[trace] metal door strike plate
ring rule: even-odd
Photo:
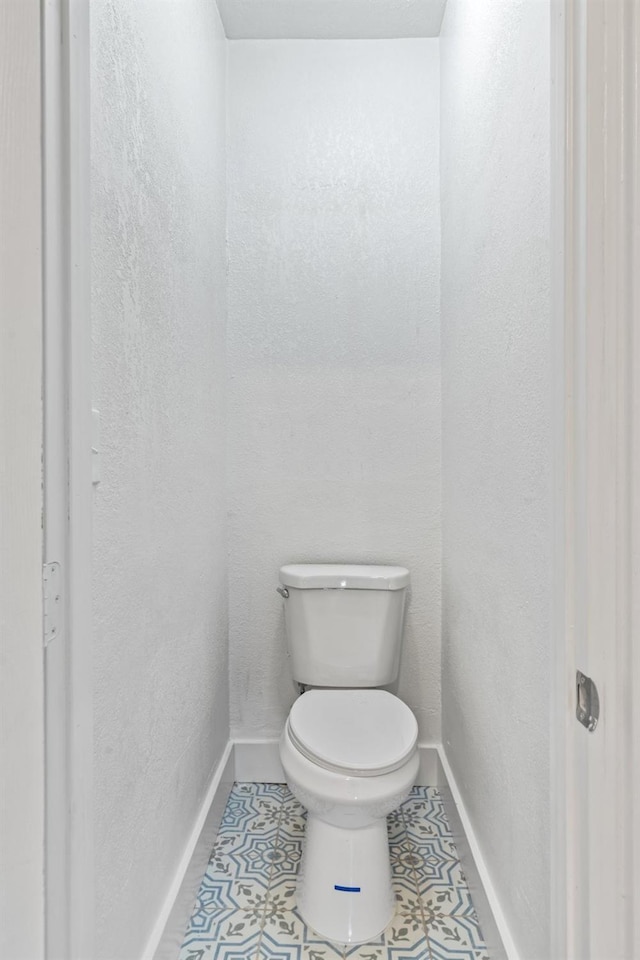
[[[599,698],[597,688],[592,679],[578,670],[576,674],[576,688],[577,694],[576,715],[578,720],[589,732],[593,732],[597,725],[600,711]]]

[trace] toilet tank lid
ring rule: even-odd
[[[405,567],[377,565],[332,564],[289,564],[280,568],[280,581],[282,585],[302,589],[351,589],[398,590],[406,587],[409,583],[409,572]]]

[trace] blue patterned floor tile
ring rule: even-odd
[[[219,834],[204,876],[204,884],[210,886],[230,880],[232,885],[228,890],[230,897],[236,896],[238,884],[249,885],[253,884],[266,889],[269,883],[275,851],[277,830],[273,829],[269,834],[255,834],[244,832],[228,832]],[[236,899],[235,906],[242,906]]]
[[[387,816],[387,834],[390,842],[403,842],[406,838],[405,824],[401,806]]]
[[[220,909],[231,908],[241,909],[252,908],[257,897],[266,898],[271,870],[266,859],[263,868],[249,872],[245,861],[246,849],[246,835],[241,833],[228,833],[219,837],[217,845],[203,877],[201,884],[200,894],[205,893],[210,901],[215,895]]]
[[[415,877],[411,874],[392,877],[392,885],[396,902],[411,900],[419,900],[419,889]]]
[[[280,832],[276,840],[275,845],[271,852],[272,872],[272,883],[277,884],[283,879],[288,879],[297,874],[302,858],[302,837],[296,837],[292,840],[285,832]]]
[[[412,936],[411,931],[405,934],[406,926],[394,926],[389,929],[389,933],[385,941],[386,949],[386,960],[428,960],[428,941],[424,932]],[[358,960],[365,960],[365,957],[358,957]]]
[[[229,877],[209,876],[205,873],[200,886],[196,906],[193,913],[201,911],[216,912],[232,909],[236,909],[240,906],[233,898],[233,879]]]
[[[259,791],[250,789],[253,785],[243,784],[236,784],[232,790],[227,803],[219,832],[223,833],[228,831],[235,832],[269,833],[278,826],[282,801],[281,793],[270,791]],[[270,785],[254,785],[265,787]]]
[[[268,798],[282,802],[286,800],[291,795],[287,785],[283,783],[261,783],[259,784],[251,784],[252,787],[256,788],[256,795],[264,798]]]
[[[212,956],[213,943],[200,946],[193,947],[187,947],[183,946],[179,956],[179,960],[206,960]]]
[[[353,945],[347,945],[345,952],[345,956],[352,960],[386,960],[387,956],[387,948],[382,941],[367,944]]]
[[[416,867],[420,865],[420,860],[413,849],[406,840],[400,840],[398,841],[390,841],[389,846],[389,850],[393,881],[400,884],[408,889],[416,889]]]
[[[441,799],[430,796],[412,796],[402,804],[401,811],[408,838],[419,842],[423,839],[429,839],[435,837],[451,837],[451,829],[445,814],[444,805]]]
[[[428,942],[425,936],[421,941],[412,947],[401,944],[393,944],[387,947],[387,952],[385,960],[431,960],[428,947]]]
[[[280,950],[288,960],[341,960],[344,956],[344,946],[325,940],[306,924],[297,910],[288,910],[275,907],[265,918],[262,934],[261,957],[270,959],[280,955]]]
[[[244,897],[237,894],[230,896],[225,889],[222,899],[218,889],[211,889],[201,885],[185,936],[185,943],[194,938],[200,941],[214,939],[218,934],[220,923],[240,912],[260,923],[267,907],[267,889],[255,888]]]
[[[307,942],[303,944],[302,955],[302,960],[343,960],[344,956],[344,952],[340,945],[324,941],[319,940],[316,942]]]
[[[326,960],[344,960],[345,952],[344,945],[328,941],[316,933],[308,925],[306,928],[307,932],[305,941],[303,945],[303,950],[302,955],[305,960],[316,960],[320,956]]]
[[[390,960],[395,957],[399,960],[424,960],[427,948],[427,941],[420,911],[419,910],[407,916],[396,915],[381,935],[370,943],[357,945],[347,946],[346,951],[346,960]]]
[[[432,915],[429,919],[427,926],[429,943],[433,960],[490,960],[477,920],[471,917],[451,916],[444,916],[436,917]]]
[[[260,933],[263,918],[261,912],[255,911],[228,910],[215,912],[207,917],[202,916],[197,912],[192,915],[183,943],[183,951],[187,949],[195,950],[202,949],[204,945],[211,943],[224,943],[231,944],[248,949],[255,940],[257,946],[256,936]]]
[[[276,846],[276,830],[266,835],[260,834],[255,835],[245,833],[239,835],[239,842],[225,852],[223,864],[231,869],[234,879],[241,880],[255,880],[267,885],[275,865],[280,866],[289,854],[285,848]]]
[[[303,946],[299,944],[290,944],[286,945],[280,944],[273,944],[268,939],[263,936],[260,945],[259,956],[260,960],[302,960],[303,954]]]
[[[306,811],[302,806],[295,798],[292,797],[282,803],[279,825],[279,837],[302,843],[303,838],[306,825]]]
[[[396,887],[394,891],[395,895],[395,910],[394,919],[401,918],[415,925],[416,924],[423,926],[423,905],[416,891]]]
[[[244,945],[220,943],[209,943],[194,947],[183,947],[179,956],[179,960],[257,960],[258,955],[259,933],[248,943]]]
[[[210,873],[231,878],[236,872],[234,864],[230,856],[234,849],[242,844],[245,834],[243,831],[227,831],[218,833],[214,847],[209,858],[208,869]]]
[[[412,873],[416,880],[420,894],[426,894],[436,884],[451,886],[459,886],[465,882],[454,844],[447,838],[434,838],[417,843],[409,841],[407,845],[400,847],[392,852],[392,871],[399,876]]]
[[[442,793],[439,787],[420,785],[414,785],[411,789],[411,796],[434,799],[442,799]]]
[[[296,946],[301,948],[306,938],[306,925],[296,911],[274,910],[264,919],[263,934],[263,940],[273,947],[282,946]]]
[[[200,895],[205,891],[208,898],[212,900],[215,893],[219,908],[253,909],[257,901],[266,899],[272,868],[271,860],[275,846],[275,830],[269,835],[254,835],[241,832],[227,832],[219,835],[201,884]]]
[[[257,937],[254,943],[248,944],[243,947],[239,947],[234,944],[220,943],[213,945],[212,960],[255,960],[259,955]]]
[[[294,910],[297,906],[297,874],[280,876],[271,881],[269,893],[269,910],[277,910],[289,911]]]
[[[445,915],[468,916],[474,918],[476,916],[469,889],[461,873],[457,876],[454,870],[451,884],[425,883],[420,884],[420,895],[426,918],[430,910]]]
[[[300,802],[296,796],[286,786],[282,799],[283,803],[296,808],[299,811],[306,814],[307,810]]]
[[[327,942],[306,925],[297,909],[297,877],[302,855],[306,812],[285,785],[235,783],[184,940],[179,960],[384,960],[488,960],[469,892],[458,860],[438,790],[416,786],[403,806],[389,817],[387,823],[396,907],[394,917],[385,931],[370,944],[353,946]]]
[[[267,878],[264,882],[256,880],[237,880],[233,882],[229,895],[229,899],[234,909],[252,911],[265,910],[267,901],[269,887]]]
[[[224,941],[218,942],[212,945],[211,960],[257,960],[259,953],[259,943],[260,933],[253,935],[242,944]],[[207,956],[204,960],[208,960]]]

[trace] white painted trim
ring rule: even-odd
[[[476,836],[443,746],[437,750],[442,769],[444,784],[441,788],[447,817],[451,826],[455,844],[470,891],[490,957],[494,960],[519,960],[519,955]]]
[[[41,33],[40,10],[38,0],[0,3],[0,249],[0,950],[1,958],[40,960],[44,954],[45,903],[43,885],[44,861],[44,708],[42,631],[42,364]]]
[[[42,102],[43,106],[43,334],[44,344],[43,367],[43,487],[44,562],[59,562],[62,575],[62,621],[58,635],[45,649],[45,742],[46,746],[45,823],[46,955],[53,958],[68,956],[70,948],[69,819],[67,684],[67,631],[68,503],[67,392],[66,376],[67,358],[67,248],[65,169],[65,130],[62,6],[61,0],[45,0],[42,8],[43,62]]]
[[[67,111],[66,174],[68,178],[68,246],[67,279],[68,285],[67,398],[69,513],[67,626],[69,655],[68,669],[69,873],[70,960],[84,960],[95,955],[94,885],[93,704],[92,527],[92,463],[91,459],[92,405],[91,289],[90,168],[90,0],[63,0],[63,25],[62,40],[65,57],[64,95]]]
[[[566,547],[572,536],[574,516],[570,506],[574,467],[573,452],[568,435],[572,415],[573,389],[573,331],[566,318],[572,304],[574,200],[577,172],[574,165],[575,133],[574,113],[576,90],[579,77],[576,59],[579,30],[576,6],[573,0],[551,0],[551,251],[552,285],[551,363],[552,367],[552,506],[553,510],[552,577],[552,608],[550,650],[551,686],[550,719],[550,960],[567,960],[569,929],[568,849],[573,840],[573,818],[568,814],[572,801],[573,780],[568,762],[571,729],[567,706],[571,695],[569,679],[575,660],[573,622],[569,609],[574,559]]]
[[[175,960],[180,950],[182,939],[220,824],[235,777],[234,743],[229,741],[220,761],[214,770],[207,790],[157,918],[143,954],[143,960]]]
[[[629,31],[629,56],[634,66],[632,73],[634,108],[628,125],[631,155],[631,177],[630,192],[633,198],[631,218],[631,263],[636,265],[632,272],[629,304],[631,317],[640,318],[640,9],[635,5],[633,29]],[[640,910],[637,905],[640,898],[640,697],[636,696],[632,699],[629,720],[633,734],[628,761],[631,769],[629,798],[632,821],[630,828],[633,846],[631,856],[633,868],[630,878],[631,888],[630,903],[635,903],[630,951],[633,957],[640,957]],[[640,634],[640,503],[636,497],[631,499],[630,520],[632,544],[630,577],[631,581],[630,637],[637,639],[631,646],[630,674],[632,679],[632,689],[638,690],[640,683],[640,644],[636,641]],[[630,361],[634,375],[631,387],[631,410],[640,412],[640,337],[634,335]],[[637,416],[632,414],[633,424],[631,440],[630,471],[636,488],[640,477],[640,424]]]
[[[632,131],[638,121],[637,54],[633,47],[639,13],[638,3],[587,3],[586,44],[586,96],[584,259],[585,264],[584,311],[577,319],[585,341],[582,370],[585,386],[584,428],[576,439],[584,461],[584,515],[580,517],[587,546],[582,589],[577,598],[584,611],[584,671],[594,678],[600,690],[601,717],[593,735],[574,724],[584,744],[586,789],[579,798],[587,833],[581,839],[587,851],[586,869],[577,876],[588,876],[588,903],[581,924],[587,931],[589,950],[579,956],[625,960],[633,955],[633,929],[639,891],[633,889],[632,839],[634,831],[631,788],[634,770],[632,710],[637,694],[632,673],[634,642],[632,627],[634,593],[640,586],[634,561],[640,547],[640,531],[633,524],[638,476],[633,474],[633,457],[639,438],[634,393],[639,373],[629,362],[638,338],[633,289],[638,270],[636,168]]]
[[[564,18],[564,105],[556,123],[564,152],[563,247],[557,251],[564,273],[558,298],[563,350],[562,395],[556,398],[564,447],[561,453],[562,490],[554,575],[561,577],[552,644],[555,660],[552,724],[552,960],[620,960],[638,954],[637,880],[634,888],[632,848],[640,833],[631,790],[640,762],[633,714],[640,664],[634,660],[634,625],[639,587],[640,524],[633,493],[638,484],[638,404],[637,322],[640,243],[638,237],[638,70],[640,18],[638,4],[559,0]],[[588,733],[575,720],[575,669],[591,675],[600,689],[601,718],[595,733]]]
[[[47,955],[78,960],[94,955],[93,778],[92,590],[91,569],[92,552],[90,264],[89,0],[46,0],[42,7],[43,43],[44,222],[45,440],[45,559],[60,561],[63,576],[64,618],[61,634],[47,651],[47,734]]]

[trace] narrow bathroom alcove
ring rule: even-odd
[[[266,0],[96,1],[91,3],[91,169],[93,396],[100,420],[102,474],[94,492],[93,542],[96,960],[177,957],[189,923],[182,959],[348,956],[387,960],[387,943],[351,950],[315,945],[298,931],[291,889],[303,820],[278,767],[277,742],[297,691],[287,659],[277,570],[286,562],[398,563],[412,572],[400,675],[394,690],[418,718],[421,768],[414,794],[388,824],[405,920],[388,956],[538,960],[549,955],[549,755],[548,714],[551,595],[550,256],[550,3],[546,0],[369,0]],[[225,917],[227,940],[196,935],[223,906],[232,884],[240,918]],[[232,866],[235,862],[267,879],[272,915]],[[212,848],[211,883],[194,914],[193,903]],[[257,935],[233,928],[252,916]]]

